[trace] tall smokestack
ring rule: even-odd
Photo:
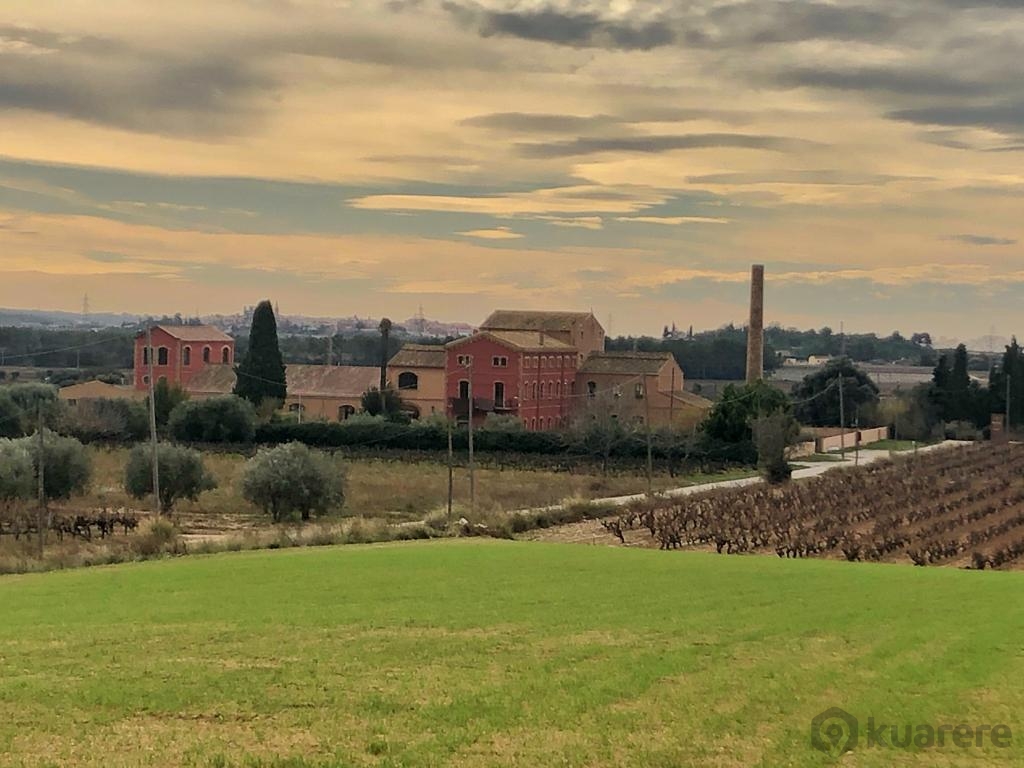
[[[748,384],[753,383],[763,378],[764,323],[764,265],[754,264],[751,270],[750,314],[748,328],[746,374],[746,380]]]

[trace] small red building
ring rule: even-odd
[[[154,384],[165,379],[169,384],[186,387],[193,376],[207,365],[233,365],[235,361],[235,343],[233,338],[215,327],[203,325],[157,325],[152,328],[153,365]],[[134,385],[139,391],[149,387],[149,351],[147,347],[147,334],[143,331],[135,338],[134,367]]]
[[[488,414],[511,415],[521,419],[527,430],[544,430],[558,428],[566,424],[572,411],[579,355],[575,347],[551,336],[534,331],[485,331],[449,343],[446,348],[446,392],[449,414],[464,422],[471,411],[474,424],[483,422]],[[470,390],[472,390],[472,409],[470,409]]]

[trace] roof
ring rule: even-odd
[[[444,368],[446,364],[446,348],[442,345],[434,345],[412,344],[407,343],[389,361],[389,367],[420,368]]]
[[[481,337],[486,336],[517,350],[524,351],[575,351],[575,347],[551,336],[533,331],[520,331],[482,330],[477,333],[448,343],[449,347],[460,345]]]
[[[75,384],[64,387],[59,390],[60,399],[67,400],[114,399],[138,399],[145,396],[144,392],[140,392],[129,386],[119,386],[96,380]]]
[[[652,375],[658,374],[666,363],[670,362],[672,355],[668,352],[592,352],[585,360],[580,369],[580,373],[609,374]]]
[[[378,367],[364,366],[286,365],[287,393],[289,397],[334,397],[339,398],[358,397],[372,387],[379,385],[380,371]],[[190,392],[202,394],[231,394],[236,382],[236,375],[233,367],[228,365],[209,364],[193,376],[186,388]]]
[[[206,325],[165,325],[161,324],[154,326],[175,338],[183,341],[198,342],[210,341],[215,342],[233,341],[232,337],[214,326]]]
[[[483,330],[541,330],[549,333],[570,330],[576,325],[594,317],[592,312],[496,310],[479,326]]]

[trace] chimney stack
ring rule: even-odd
[[[749,385],[763,378],[764,323],[764,265],[754,264],[751,270],[750,314],[748,328],[746,374],[746,381]]]

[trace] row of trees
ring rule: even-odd
[[[239,487],[243,497],[279,522],[297,517],[303,520],[338,509],[344,504],[344,474],[325,454],[298,443],[292,443],[262,450],[247,462],[241,474]],[[91,482],[92,466],[89,454],[81,442],[46,430],[41,439],[36,435],[15,439],[0,439],[0,505],[25,504],[38,497],[40,467],[42,463],[43,495],[46,502],[65,500],[86,492]],[[181,500],[197,500],[200,495],[218,486],[207,469],[200,451],[170,443],[160,443],[157,454],[160,482],[159,510],[168,515]],[[124,489],[134,498],[143,499],[153,494],[153,454],[150,446],[140,444],[131,451],[124,472]]]

